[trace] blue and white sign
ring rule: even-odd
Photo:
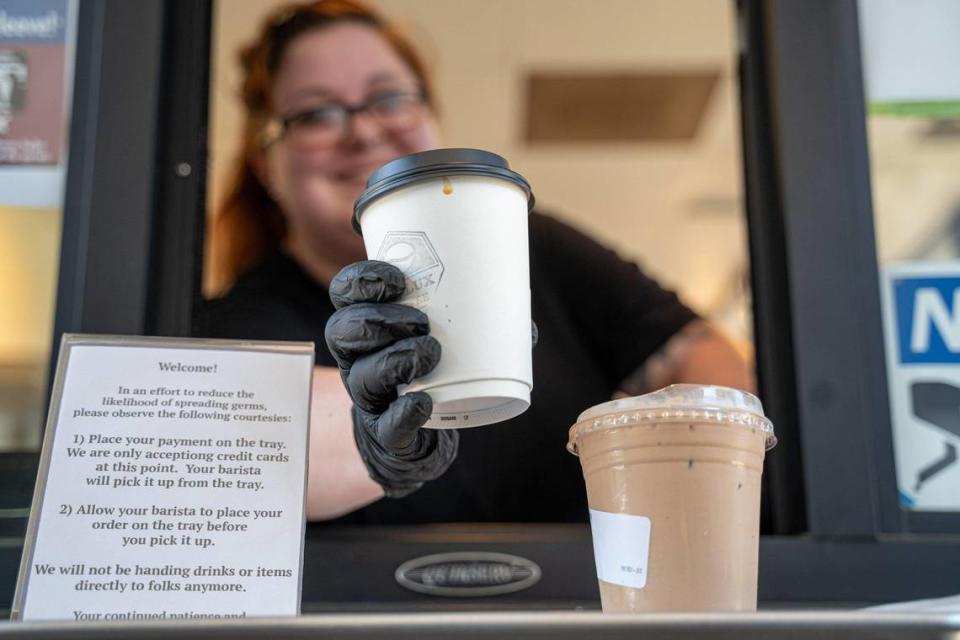
[[[960,462],[957,457],[960,446],[960,261],[928,263],[889,264],[883,269],[882,293],[889,391],[898,487],[901,503],[906,508],[919,511],[960,511]]]

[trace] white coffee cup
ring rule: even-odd
[[[371,176],[355,207],[354,226],[362,233],[368,257],[393,263],[405,274],[407,290],[400,303],[416,307],[427,313],[432,335],[442,344],[442,357],[435,370],[401,389],[401,393],[425,390],[433,399],[433,412],[426,426],[433,428],[464,428],[501,422],[524,412],[529,406],[532,386],[531,327],[528,240],[528,215],[534,199],[526,179],[509,169],[508,161],[493,153],[470,149],[440,149],[403,157],[384,165]]]

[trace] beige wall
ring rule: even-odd
[[[0,207],[0,333],[0,365],[35,363],[45,364],[49,354],[50,338],[53,332],[53,316],[60,248],[61,214],[59,209],[40,209]]]
[[[911,260],[944,260],[957,258],[955,224],[960,212],[960,181],[957,176],[960,165],[960,120],[954,119],[953,127],[945,126],[938,132],[928,118],[881,116],[873,115],[868,118],[872,186],[878,257],[881,263]]]
[[[34,450],[39,446],[41,435],[40,426],[44,411],[46,375],[53,326],[62,218],[60,209],[0,207],[0,450]]]
[[[585,230],[681,292],[692,305],[721,319],[733,332],[745,338],[749,324],[738,286],[745,259],[734,66],[736,45],[733,3],[720,0],[443,0],[381,0],[376,5],[406,25],[434,65],[444,117],[445,143],[450,146],[473,146],[502,153],[531,183],[541,207]],[[695,139],[690,142],[647,144],[635,143],[528,146],[521,140],[523,86],[530,71],[628,71],[717,70],[722,78]],[[253,35],[258,20],[274,3],[251,0],[223,0],[217,3],[212,126],[212,200],[220,197],[225,166],[236,150],[238,121],[236,47]]]

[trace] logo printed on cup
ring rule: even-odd
[[[431,295],[439,285],[444,271],[444,266],[425,232],[391,231],[385,235],[378,252],[377,259],[397,266],[406,276],[406,291],[403,302],[412,306],[421,307],[429,301]]]

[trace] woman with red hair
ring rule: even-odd
[[[432,408],[427,393],[397,396],[397,386],[433,369],[442,354],[429,332],[429,318],[411,308],[389,303],[403,287],[402,274],[386,263],[366,262],[362,239],[351,229],[352,208],[372,171],[393,158],[440,147],[434,95],[425,66],[408,41],[373,11],[355,0],[322,0],[280,8],[266,21],[255,42],[241,52],[245,120],[242,148],[227,196],[212,221],[212,266],[225,295],[206,304],[198,319],[198,335],[248,339],[312,340],[317,343],[311,422],[308,518],[378,523],[587,520],[586,501],[578,461],[565,451],[566,432],[579,412],[620,392],[636,393],[675,382],[717,383],[749,389],[751,380],[747,366],[729,343],[668,292],[611,252],[571,228],[534,211],[530,218],[530,253],[533,314],[541,333],[534,355],[534,388],[530,410],[511,421],[461,432],[421,429]],[[381,336],[363,349],[323,334],[328,322],[336,322],[344,300],[363,303],[375,318],[357,324],[355,337]],[[365,365],[362,379],[355,363],[384,363],[388,353],[393,367]]]

